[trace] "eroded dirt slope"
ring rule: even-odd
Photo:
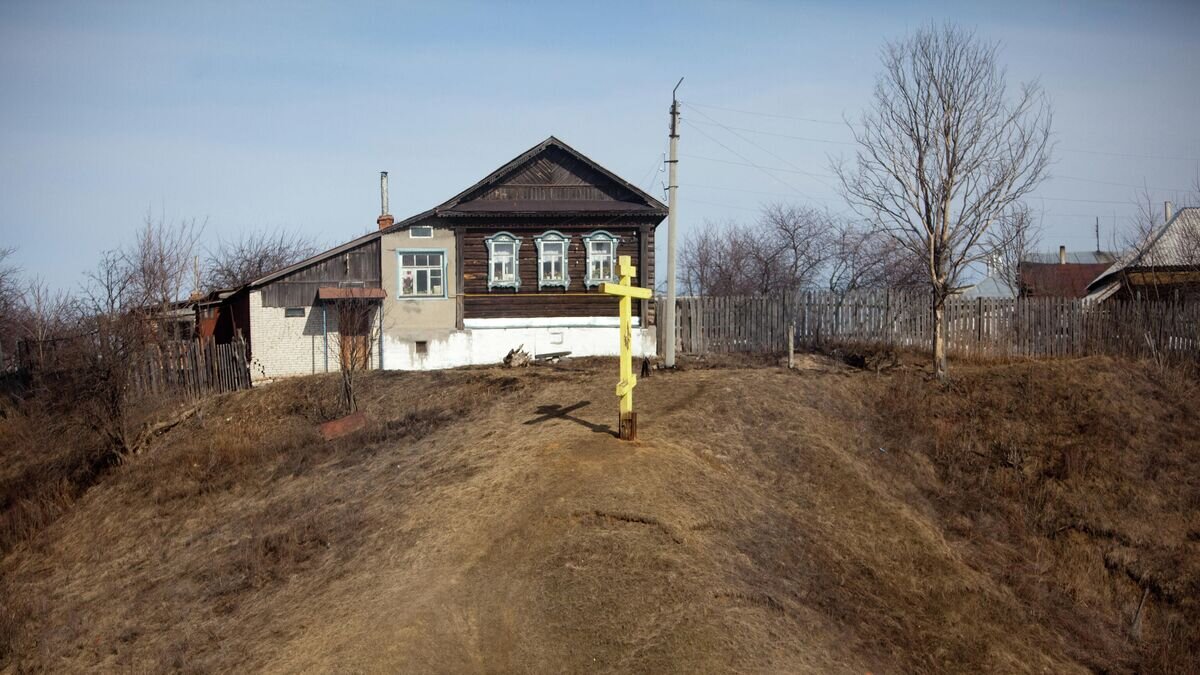
[[[642,437],[633,445],[614,440],[613,363],[588,361],[567,366],[371,375],[359,397],[376,422],[360,434],[325,444],[312,427],[332,415],[337,383],[331,378],[305,378],[225,397],[164,437],[156,447],[113,471],[65,516],[17,548],[0,565],[18,617],[9,664],[30,670],[227,670],[409,672],[965,672],[1054,672],[1165,669],[1191,647],[1185,594],[1195,579],[1185,566],[1162,577],[1138,636],[1129,633],[1128,598],[1143,595],[1124,569],[1105,565],[1113,544],[1073,530],[1077,545],[1054,544],[1059,520],[1024,522],[1026,511],[1068,502],[1090,469],[1055,476],[1052,464],[1011,467],[989,434],[1025,414],[1027,403],[994,409],[1040,375],[1036,364],[968,368],[956,390],[934,386],[915,371],[876,375],[825,363],[796,373],[773,367],[688,370],[644,379],[636,390]],[[1168,499],[1110,523],[1101,500],[1071,522],[1118,531],[1132,560],[1151,560],[1150,551],[1195,554],[1197,472],[1182,463],[1148,482],[1175,487]],[[1132,377],[1157,410],[1142,412],[1176,443],[1173,457],[1198,459],[1191,409],[1165,406],[1165,386],[1139,370],[1105,361],[1064,366],[1087,384]],[[1087,437],[1076,428],[1051,445],[1010,432],[1004,441],[1036,455]],[[1040,506],[996,487],[1019,475],[1044,483]],[[981,427],[971,406],[949,404],[973,396],[997,418]],[[1087,583],[1071,588],[1073,565],[1089,563],[1101,570]],[[1096,445],[1096,452],[1127,450],[1133,438]],[[1038,561],[1027,560],[1029,542],[1045,539]],[[1077,636],[1089,635],[1098,648],[1081,651]],[[991,476],[986,486],[962,476]]]

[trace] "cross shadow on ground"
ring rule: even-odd
[[[589,405],[591,401],[581,401],[565,407],[557,404],[543,405],[536,408],[536,413],[540,416],[523,422],[527,425],[539,424],[553,420],[564,420],[578,424],[596,433],[602,433],[617,436],[618,434],[608,424],[597,424],[570,414]]]

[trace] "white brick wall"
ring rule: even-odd
[[[250,330],[252,353],[251,373],[254,380],[263,380],[298,375],[337,371],[339,367],[339,349],[336,312],[331,308],[323,315],[321,304],[304,307],[305,317],[286,317],[284,307],[262,307],[261,291],[253,291],[250,295]],[[372,346],[371,368],[378,367],[378,343]]]

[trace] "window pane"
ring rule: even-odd
[[[405,295],[409,295],[413,294],[414,288],[414,274],[412,270],[404,270],[402,277],[402,283],[401,294]]]
[[[411,254],[403,254],[402,257],[402,265],[407,267],[408,266],[412,266],[414,263],[414,256]]]
[[[495,243],[493,249],[493,251],[498,255],[512,255],[513,251],[513,243]]]
[[[436,266],[440,267],[442,263],[442,254],[438,253],[434,254],[429,254],[429,264],[432,266]]]
[[[416,294],[427,294],[429,291],[428,276],[430,271],[423,269],[419,269],[416,273]]]

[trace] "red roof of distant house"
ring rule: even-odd
[[[1110,267],[1110,263],[1073,264],[1041,263],[1022,262],[1020,266],[1020,292],[1021,296],[1082,298],[1087,295],[1088,285]]]

